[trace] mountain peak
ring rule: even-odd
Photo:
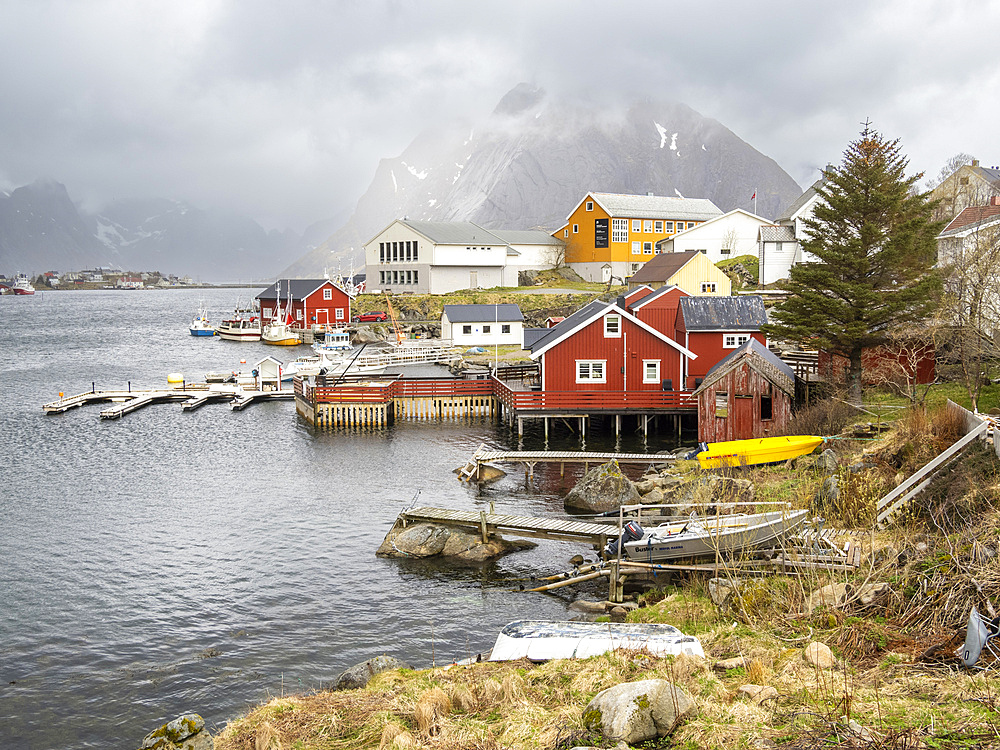
[[[493,114],[513,117],[521,114],[539,105],[545,99],[545,91],[541,88],[525,82],[521,82],[503,96],[494,110]]]

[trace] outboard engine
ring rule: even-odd
[[[631,521],[623,526],[623,530],[619,539],[614,539],[607,544],[604,550],[605,557],[616,557],[618,554],[619,544],[622,544],[642,539],[645,533],[642,527],[636,521]]]

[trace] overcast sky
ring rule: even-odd
[[[397,156],[421,129],[451,118],[481,119],[519,80],[537,84],[555,96],[579,97],[609,109],[640,97],[678,101],[723,124],[781,166],[805,188],[827,162],[837,162],[866,117],[887,137],[899,138],[912,170],[935,175],[952,155],[967,151],[987,165],[1000,164],[1000,148],[994,145],[1000,113],[1000,62],[995,41],[1000,28],[1000,2],[906,0],[897,2],[731,2],[512,0],[481,2],[236,0],[104,1],[0,0],[0,188],[9,189],[48,176],[66,184],[72,196],[90,209],[115,198],[161,196],[244,212],[270,228],[302,229],[315,220],[349,212],[368,185],[380,158]]]

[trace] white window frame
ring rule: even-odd
[[[577,234],[579,231],[579,225],[577,224],[573,224],[573,226],[572,230],[574,234]]]
[[[462,334],[465,335],[472,335],[472,328],[471,324],[466,324],[462,326]]]
[[[323,297],[324,301],[332,300],[332,289],[326,287],[323,291]]]
[[[611,242],[628,242],[628,219],[612,219],[612,231]]]
[[[665,221],[665,233],[670,234],[674,234],[674,221]]]
[[[487,334],[491,334],[491,325],[489,324],[484,324],[482,330],[483,335]]]
[[[711,293],[715,293],[717,290],[717,282],[701,282],[701,293],[706,294]]]
[[[589,212],[594,210],[594,205],[593,201],[587,201],[585,205],[585,210]]]
[[[638,234],[641,230],[641,220],[633,219],[631,223],[631,231]]]
[[[633,241],[631,244],[631,250],[632,254],[641,254],[641,243],[638,241]]]
[[[604,316],[604,338],[620,338],[622,330],[622,316],[619,314],[609,314]]]
[[[568,238],[569,236],[569,229],[567,228],[568,229],[564,229],[564,238]]]
[[[335,309],[335,320],[345,320],[345,310],[339,307]]]
[[[579,384],[594,383],[606,383],[607,360],[576,360],[576,378],[575,382]]]
[[[723,335],[723,348],[732,349],[737,348],[748,342],[752,335],[746,333],[727,333]]]
[[[509,324],[502,324],[501,327],[501,334],[510,334],[511,330],[511,325]]]
[[[654,225],[656,233],[663,233],[664,228],[664,224],[663,220],[656,220]]]
[[[660,367],[661,361],[657,359],[658,360],[643,360],[643,378],[642,382],[645,384],[660,383]]]
[[[643,233],[651,233],[653,230],[653,220],[644,220],[643,225]]]
[[[686,223],[686,228],[689,229],[693,228],[696,226],[696,222],[690,221]]]
[[[643,242],[643,255],[653,255],[653,242]]]

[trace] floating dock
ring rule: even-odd
[[[240,411],[250,404],[265,400],[292,400],[295,394],[290,390],[256,390],[237,385],[187,384],[183,387],[151,390],[99,390],[95,388],[90,391],[66,397],[42,405],[45,414],[58,414],[89,404],[110,402],[115,404],[100,411],[100,419],[119,419],[150,404],[168,402],[181,402],[183,411],[192,411],[211,401],[229,401],[232,411]]]
[[[396,523],[405,526],[411,523],[433,523],[479,531],[484,540],[493,534],[506,533],[516,536],[588,543],[603,549],[608,540],[617,534],[617,524],[588,522],[572,520],[501,514],[490,511],[465,511],[454,509],[426,507],[416,507],[401,512]]]
[[[565,463],[584,463],[584,471],[588,470],[590,464],[604,464],[614,459],[620,464],[627,463],[652,465],[675,459],[674,455],[640,453],[587,452],[579,451],[509,451],[491,450],[482,443],[464,467],[459,470],[459,478],[465,481],[471,481],[479,476],[479,469],[482,464],[499,463],[519,463],[524,465],[528,476],[533,475],[535,464],[541,462],[560,463],[560,476],[564,475]]]

